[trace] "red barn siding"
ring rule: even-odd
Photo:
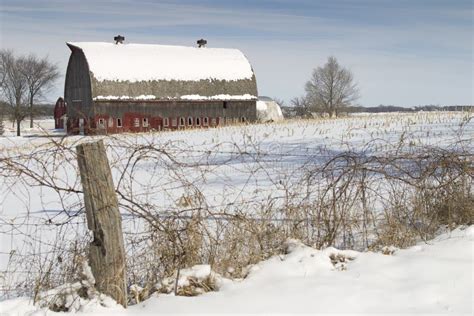
[[[84,129],[84,134],[110,134],[128,132],[144,132],[193,128],[205,128],[238,123],[243,122],[254,121],[256,116],[256,110],[255,101],[141,101],[95,101],[92,106],[93,110],[96,114],[85,121],[86,125]],[[67,131],[71,134],[79,134],[79,127],[78,118],[70,118],[72,129]],[[121,120],[122,127],[117,126],[117,120]],[[144,124],[144,118],[148,124]],[[99,121],[103,123],[99,127]]]
[[[66,114],[67,110],[66,105],[63,98],[59,97],[55,105],[54,112],[55,125],[55,129],[63,129],[64,127],[62,116]]]

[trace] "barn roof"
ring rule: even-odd
[[[236,49],[212,48],[204,48],[177,46],[142,44],[119,44],[96,42],[72,42],[67,44],[82,50],[89,66],[89,70],[97,81],[125,81],[132,82],[160,80],[192,81],[207,80],[218,80],[233,81],[253,78],[253,71],[249,62],[242,52]]]

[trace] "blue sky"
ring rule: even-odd
[[[288,100],[304,93],[304,84],[309,79],[312,69],[323,64],[330,55],[336,56],[341,63],[352,70],[361,90],[360,104],[367,106],[390,104],[409,106],[424,104],[473,104],[473,49],[474,45],[473,24],[473,1],[457,0],[332,0],[261,0],[229,1],[203,0],[191,1],[113,0],[109,1],[87,0],[74,1],[64,0],[0,0],[0,47],[14,50],[19,54],[34,53],[41,56],[47,55],[65,74],[69,53],[65,41],[112,41],[114,35],[123,34],[128,42],[170,44],[193,46],[198,38],[207,38],[210,47],[232,47],[241,49],[249,59],[256,73],[260,94]],[[50,101],[63,94],[63,77],[58,83],[58,87],[47,96]]]

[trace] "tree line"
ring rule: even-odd
[[[55,82],[59,77],[58,67],[49,61],[47,57],[40,58],[32,54],[24,56],[16,56],[13,51],[2,49],[0,52],[0,98],[7,106],[6,111],[3,107],[0,116],[0,122],[3,122],[4,115],[7,115],[12,121],[16,123],[16,132],[17,136],[21,136],[21,122],[29,116],[30,122],[30,128],[32,128],[36,110],[35,106],[53,86]]]

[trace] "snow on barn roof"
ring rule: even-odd
[[[193,81],[217,79],[230,81],[252,78],[253,72],[249,62],[242,52],[236,49],[212,48],[204,48],[177,46],[144,44],[118,44],[98,42],[72,42],[67,44],[81,49],[86,57],[90,70],[98,81],[105,81],[103,80],[136,82],[143,81],[164,80]]]
[[[257,100],[257,97],[249,94],[239,95],[235,95],[222,94],[218,95],[209,96],[193,95],[185,95],[175,98],[168,98],[168,100],[178,99],[185,100],[195,101],[218,100]],[[157,100],[157,97],[153,95],[125,96],[127,95],[119,96],[109,95],[107,96],[99,96],[92,98],[96,101],[101,101],[119,100],[128,101],[132,100],[136,101]]]

